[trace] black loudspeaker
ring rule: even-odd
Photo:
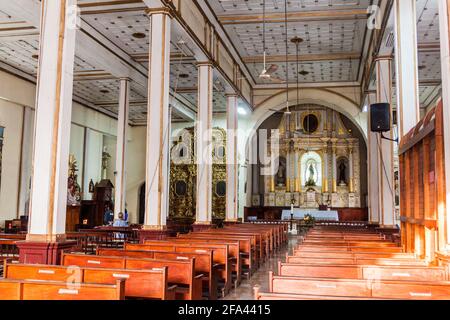
[[[387,132],[391,130],[391,121],[390,104],[386,103],[379,103],[370,105],[370,112],[371,132]]]

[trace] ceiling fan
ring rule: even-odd
[[[260,79],[267,80],[277,83],[284,83],[284,80],[280,78],[273,75],[278,69],[278,65],[274,64],[271,64],[267,69],[267,63],[266,59],[267,55],[266,46],[266,1],[264,0],[263,3],[263,69],[259,76]]]

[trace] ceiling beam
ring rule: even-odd
[[[311,62],[318,61],[341,60],[360,59],[360,53],[354,52],[350,53],[346,53],[324,54],[317,54],[301,55],[298,57],[298,61],[306,61]],[[286,55],[274,55],[272,56],[266,56],[266,62],[271,63],[277,63],[286,62]],[[248,56],[243,58],[244,63],[264,63],[264,56]],[[297,62],[297,56],[295,55],[288,55],[288,62]]]
[[[289,12],[288,15],[288,22],[318,21],[327,20],[344,20],[367,19],[368,14],[366,9],[354,9],[352,10],[336,10]],[[251,24],[256,23],[260,24],[263,22],[264,18],[263,14],[252,14],[248,15],[222,15],[218,17],[219,21],[224,25],[243,24]],[[285,13],[270,13],[266,15],[266,23],[276,23],[285,22]]]
[[[77,41],[76,50],[76,55],[93,64],[117,78],[126,77],[130,78],[134,84],[134,89],[141,94],[146,95],[148,82],[148,70],[141,64],[133,60],[129,55],[114,44],[108,39],[99,33],[88,24],[83,22],[82,29],[77,31],[76,37]],[[37,0],[15,0],[2,3],[2,8],[11,15],[28,23],[38,30],[40,27],[40,21],[41,3]],[[183,112],[187,115],[189,113]]]

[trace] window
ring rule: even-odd
[[[4,128],[2,127],[0,127],[0,188],[1,186],[1,181],[2,165],[2,154],[3,142],[4,132]]]

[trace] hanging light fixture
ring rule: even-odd
[[[282,83],[284,81],[283,80],[273,75],[278,69],[278,65],[274,64],[272,64],[268,69],[267,66],[267,56],[266,35],[266,0],[263,0],[263,69],[259,76],[260,79],[270,80],[270,81],[278,83]]]
[[[289,50],[288,39],[288,5],[287,0],[285,0],[285,29],[286,59],[286,110],[285,114],[290,116],[291,112],[289,108],[289,55],[288,48]]]

